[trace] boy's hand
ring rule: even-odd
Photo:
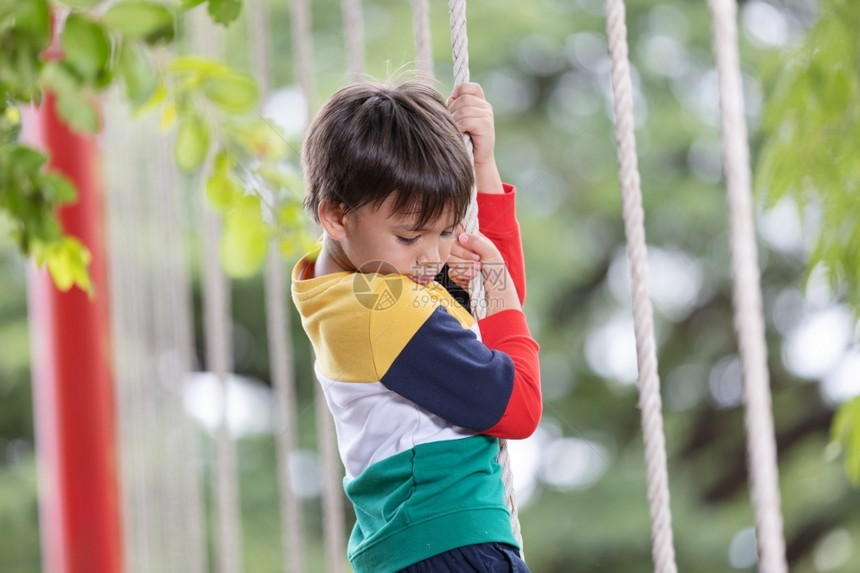
[[[521,309],[515,288],[499,250],[492,242],[481,234],[468,234],[461,231],[458,235],[458,241],[454,243],[448,260],[449,278],[464,290],[468,290],[469,282],[480,274],[482,275],[487,299],[487,315],[506,309]]]
[[[486,100],[481,86],[476,83],[464,83],[454,89],[452,95],[448,100],[448,107],[456,124],[462,133],[468,133],[472,139],[474,154],[474,160],[477,188],[479,192],[488,193],[503,193],[501,182],[494,156],[495,136],[493,108]]]
[[[481,86],[476,83],[465,83],[455,88],[448,102],[448,107],[461,132],[467,133],[471,136],[474,148],[474,160],[476,164],[482,164],[494,161],[494,145],[495,141],[494,122],[492,106],[486,100]]]

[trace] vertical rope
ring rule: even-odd
[[[647,485],[652,525],[652,555],[657,573],[675,573],[677,569],[674,551],[664,433],[652,309],[648,291],[648,271],[643,209],[635,141],[632,90],[629,66],[624,0],[605,0],[609,45],[616,138],[625,230],[627,237],[639,379],[639,406],[641,411],[647,473]]]
[[[364,47],[363,21],[361,0],[342,0],[342,7],[347,56],[347,65],[351,81],[355,82],[360,81],[364,73],[365,54]]]
[[[732,265],[734,278],[734,319],[745,383],[745,418],[747,433],[747,453],[760,556],[759,569],[760,573],[783,573],[787,570],[771,400],[757,249],[751,193],[749,154],[737,38],[737,7],[734,0],[709,0],[713,29],[713,42],[718,72],[721,110],[722,148],[730,217]]]
[[[470,81],[465,0],[449,0],[450,26],[455,87]],[[509,508],[512,533],[522,549],[523,543],[509,454],[506,440],[500,439],[497,461],[501,465],[506,504]],[[470,282],[469,289],[470,299],[473,303],[473,311],[477,320],[486,317],[486,307],[481,304],[475,304],[475,301],[483,301],[486,297],[482,278],[478,277]],[[463,221],[464,230],[468,233],[475,233],[479,231],[477,197],[477,189],[473,186],[470,204]],[[467,133],[463,135],[469,155],[473,160],[473,145]]]
[[[105,195],[107,215],[107,246],[109,250],[109,261],[111,310],[112,356],[115,365],[116,415],[118,434],[118,472],[121,486],[124,547],[124,570],[149,572],[150,531],[147,526],[148,508],[144,483],[147,462],[142,439],[143,428],[142,375],[145,365],[140,352],[134,352],[141,329],[135,299],[139,294],[132,273],[138,269],[137,244],[134,226],[137,219],[130,216],[134,210],[134,196],[124,192],[126,188],[117,184],[119,177],[113,162],[107,161],[105,165],[108,191]],[[125,120],[120,111],[120,99],[116,90],[111,90],[106,98],[104,135],[107,148],[122,154],[133,148],[132,131],[115,128]],[[127,232],[129,224],[133,232]]]
[[[153,121],[130,122],[128,108],[114,90],[106,100],[105,144],[111,152],[129,158],[121,164],[106,162],[106,180],[111,192],[106,195],[110,256],[113,349],[117,389],[118,465],[122,478],[123,506],[124,570],[140,573],[202,573],[206,569],[203,542],[203,520],[196,461],[199,451],[196,445],[194,428],[182,408],[182,383],[190,368],[190,301],[175,170],[168,146],[164,145]]]
[[[433,76],[433,62],[431,38],[431,31],[428,0],[412,0],[413,28],[416,46],[416,58],[417,68],[429,76]]]
[[[204,573],[208,568],[205,546],[205,520],[199,471],[201,452],[196,423],[186,415],[182,402],[183,383],[193,368],[192,300],[186,247],[187,241],[183,220],[177,172],[168,146],[160,144],[157,158],[162,184],[158,185],[158,196],[155,203],[160,215],[161,224],[158,229],[162,247],[158,250],[164,261],[165,283],[168,288],[164,299],[167,321],[168,355],[176,358],[169,361],[168,383],[171,390],[171,407],[174,418],[170,425],[179,438],[168,437],[173,446],[173,463],[166,470],[176,482],[174,488],[179,495],[175,509],[179,514],[176,518],[177,527],[175,541],[179,558],[176,572],[189,573]]]
[[[292,43],[294,55],[293,59],[296,76],[306,101],[309,122],[312,117],[313,108],[312,102],[313,86],[311,73],[312,59],[312,47],[309,8],[308,0],[294,0],[291,4],[291,28],[293,39]]]
[[[202,210],[203,226],[202,234],[203,264],[202,288],[203,300],[205,340],[208,368],[219,380],[221,409],[216,435],[215,472],[216,561],[218,573],[238,573],[241,569],[241,534],[235,447],[230,435],[227,422],[228,394],[228,374],[232,367],[232,351],[230,307],[230,284],[220,265],[219,249],[222,226],[218,215],[207,207]],[[190,38],[193,51],[211,56],[217,53],[217,43],[214,37],[213,25],[204,12],[196,11],[191,13]]]
[[[284,271],[277,240],[271,240],[265,268],[265,293],[268,339],[272,382],[275,398],[275,418],[277,422],[275,436],[277,447],[283,562],[288,571],[299,573],[305,572],[304,537],[302,507],[291,486],[289,460],[297,446],[297,413],[293,373],[294,369],[290,323],[285,301],[287,297],[283,276]],[[259,84],[261,95],[264,99],[271,89],[271,59],[265,0],[252,0],[248,11],[251,42],[251,59],[253,72]],[[276,208],[280,202],[277,194],[273,194],[272,203]]]
[[[342,473],[336,447],[333,419],[328,409],[319,384],[314,383],[314,394],[319,450],[321,459],[324,537],[326,556],[326,570],[331,573],[340,573],[344,572],[343,557],[346,546],[343,523],[344,519],[343,492],[341,480]],[[292,25],[294,61],[307,108],[307,116],[310,121],[313,116],[312,53],[311,33],[308,0],[294,0],[292,4]]]

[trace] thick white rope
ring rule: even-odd
[[[220,264],[219,246],[222,228],[219,216],[209,208],[203,208],[201,213],[203,221],[202,245],[203,251],[203,275],[202,288],[204,315],[205,343],[209,370],[218,378],[221,402],[218,426],[216,430],[215,471],[216,562],[218,573],[237,573],[241,571],[241,533],[235,445],[230,436],[227,422],[228,390],[228,374],[232,367],[232,345],[230,329],[230,284]],[[212,57],[219,53],[213,24],[205,12],[195,11],[191,13],[190,32],[191,45],[193,52]]]
[[[433,76],[433,64],[429,10],[428,0],[412,0],[413,29],[416,46],[416,60],[417,68],[431,77]]]
[[[294,366],[289,312],[286,307],[287,294],[283,278],[284,268],[278,241],[274,238],[270,243],[264,272],[267,327],[271,378],[275,399],[275,437],[277,449],[283,560],[286,570],[295,573],[305,572],[305,541],[302,506],[291,485],[290,459],[297,448],[298,419],[295,393]],[[261,99],[265,99],[271,89],[272,76],[267,11],[264,0],[252,0],[248,11],[251,42],[251,60],[252,70],[260,89]],[[273,193],[271,201],[276,209],[280,202],[277,193]]]
[[[317,428],[317,439],[321,461],[323,509],[323,522],[326,559],[326,571],[333,573],[343,573],[346,544],[344,532],[344,512],[341,463],[337,451],[333,417],[328,409],[320,384],[314,383],[315,416]],[[294,63],[305,100],[308,120],[313,117],[312,51],[309,0],[294,0],[291,5]],[[315,364],[314,356],[311,364]]]
[[[787,571],[770,389],[757,248],[752,201],[749,155],[737,36],[737,6],[734,0],[709,0],[713,29],[713,42],[718,72],[721,110],[722,148],[730,217],[732,265],[734,278],[734,319],[745,383],[745,417],[747,433],[747,453],[759,551],[759,573],[783,573]]]
[[[364,73],[365,54],[364,47],[364,31],[361,0],[342,0],[342,6],[346,53],[348,62],[347,66],[351,81],[356,82],[360,81]]]
[[[468,45],[466,19],[466,0],[449,0],[450,24],[455,87],[469,81]],[[509,509],[512,531],[521,548],[523,544],[509,455],[506,440],[500,438],[498,460],[502,470],[502,479],[505,491],[505,500]],[[483,303],[486,297],[482,277],[478,277],[470,282],[469,292],[475,318],[480,319],[486,317],[486,308]],[[479,231],[477,197],[477,189],[473,187],[471,201],[463,222],[466,233],[475,233]],[[471,158],[473,154],[473,146],[469,134],[464,134],[464,142]]]
[[[647,487],[652,525],[652,555],[657,573],[673,573],[677,571],[673,541],[666,456],[652,307],[648,291],[648,271],[643,209],[634,130],[633,102],[625,16],[624,0],[606,0],[605,7],[610,58],[616,139],[623,208],[623,216],[628,245],[634,323],[639,373],[639,392],[647,475]]]

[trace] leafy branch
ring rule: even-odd
[[[259,268],[272,238],[278,239],[285,253],[306,247],[308,235],[301,222],[301,184],[284,135],[255,112],[259,96],[256,81],[218,62],[193,56],[168,57],[167,47],[176,40],[176,18],[184,11],[205,3],[212,19],[225,26],[237,18],[242,4],[237,0],[184,0],[179,7],[146,0],[103,2],[91,0],[0,0],[0,169],[0,209],[13,223],[12,237],[24,256],[33,256],[39,267],[46,264],[56,285],[65,291],[75,285],[93,295],[87,268],[91,255],[76,238],[64,234],[56,215],[57,208],[77,200],[77,191],[69,180],[45,169],[48,156],[19,142],[22,120],[18,104],[40,103],[47,90],[55,95],[57,113],[73,130],[88,133],[99,131],[100,119],[96,104],[99,94],[118,82],[124,85],[126,96],[139,114],[160,110],[164,131],[175,129],[175,160],[182,171],[206,179],[206,196],[226,221],[221,256],[228,273],[247,277]],[[52,13],[58,41],[52,43]]]
[[[808,269],[822,267],[834,292],[844,292],[856,315],[860,317],[860,171],[857,153],[860,148],[860,38],[856,34],[856,24],[860,19],[860,4],[851,0],[826,0],[821,3],[819,20],[783,66],[775,74],[763,124],[766,140],[756,174],[759,190],[771,205],[787,196],[801,207],[812,206],[820,215],[815,243],[809,256]],[[833,439],[846,449],[845,470],[853,484],[860,486],[860,397],[841,406],[832,428]]]

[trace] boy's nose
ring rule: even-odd
[[[429,247],[423,251],[419,257],[417,262],[422,265],[439,264],[441,261],[441,255],[439,247]]]
[[[423,251],[418,258],[417,263],[424,270],[424,274],[436,274],[441,268],[444,261],[441,260],[441,253],[439,247],[430,247]]]

